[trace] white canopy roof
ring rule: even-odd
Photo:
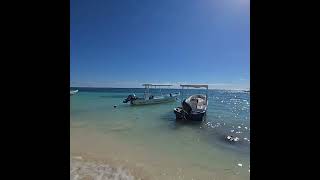
[[[142,86],[172,86],[174,85],[168,84],[142,84]]]
[[[184,87],[188,87],[199,88],[203,87],[208,89],[208,85],[202,84],[184,84],[179,86]]]

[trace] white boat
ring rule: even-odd
[[[161,87],[160,88],[165,86],[168,87],[173,85],[152,84],[143,84],[143,85],[145,88],[144,96],[142,97],[138,97],[134,94],[129,95],[123,102],[124,103],[128,103],[129,101],[131,105],[141,105],[156,104],[170,102],[172,102],[176,100],[180,94],[181,93],[172,93],[163,95],[155,96],[150,93],[150,88],[155,87],[153,88],[159,87]]]
[[[188,84],[184,85],[180,85],[183,89],[184,87],[201,88],[203,87],[207,89],[207,93],[205,95],[203,94],[196,94],[189,97],[182,101],[182,107],[178,107],[174,109],[174,112],[176,116],[176,119],[190,120],[193,121],[202,121],[204,116],[206,115],[206,113],[208,105],[208,85],[193,85]]]
[[[78,90],[70,90],[70,95],[74,95],[74,94],[78,93]]]

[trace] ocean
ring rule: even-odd
[[[140,88],[76,88],[80,91],[76,95],[70,96],[70,164],[70,179],[175,179],[222,179],[226,180],[233,179],[241,180],[250,178],[250,93],[242,91],[222,90],[209,90],[208,95],[209,104],[205,121],[201,122],[183,122],[175,120],[174,108],[181,105],[181,100],[193,94],[205,93],[207,90],[183,89],[156,89],[152,91],[156,94],[178,92],[182,94],[176,102],[150,105],[133,106],[122,102],[128,95],[134,93],[138,96],[143,95],[144,89]],[[229,142],[225,140],[228,135],[240,138],[238,142]]]

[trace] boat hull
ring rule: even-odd
[[[206,116],[206,111],[199,112],[195,112],[187,113],[184,111],[183,111],[181,107],[177,107],[179,108],[175,108],[174,111],[177,120],[181,120],[196,121],[203,121],[205,116]]]
[[[74,95],[74,94],[78,93],[78,90],[72,90],[74,91],[70,91],[70,96]]]

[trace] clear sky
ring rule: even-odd
[[[70,24],[71,68],[71,86],[112,87],[141,87],[141,83],[205,83],[210,84],[209,88],[236,89],[244,89],[249,88],[250,68],[250,6],[249,0],[71,0]]]

